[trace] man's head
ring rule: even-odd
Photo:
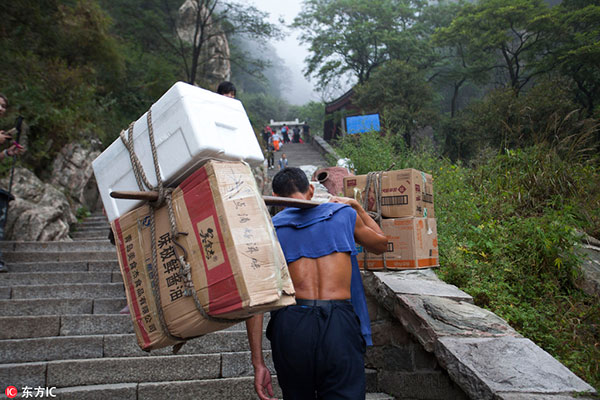
[[[282,197],[301,197],[310,200],[314,192],[314,188],[310,184],[304,172],[300,168],[294,167],[286,167],[276,174],[273,179],[272,186],[274,195]]]
[[[282,159],[286,159],[286,154],[284,153],[282,153],[281,157]]]
[[[236,89],[234,85],[230,82],[229,81],[225,81],[220,83],[217,89],[217,93],[224,96],[232,98],[236,98]]]

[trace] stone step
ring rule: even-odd
[[[181,348],[179,354],[198,354],[228,352],[241,352],[249,350],[245,325],[237,325],[225,330],[217,331],[189,341]],[[138,346],[136,338],[134,334],[124,334],[120,335],[106,335],[104,339],[104,356],[109,357],[142,357],[158,355],[171,355],[172,351],[171,347],[167,347],[149,352],[145,352]],[[270,343],[267,339],[263,337],[263,349],[266,350],[270,349]]]
[[[55,315],[78,314],[118,314],[121,309],[127,304],[124,296],[120,296],[115,298],[75,299],[58,299],[54,298],[34,299],[20,299],[0,300],[0,316],[34,316]]]
[[[0,273],[0,286],[47,285],[69,284],[92,283],[113,283],[113,272],[20,272]],[[116,283],[122,283],[120,272],[116,274],[117,279]]]
[[[78,359],[61,360],[47,363],[46,382],[47,387],[64,387],[103,384],[107,383],[148,382],[220,378],[221,372],[221,353],[211,354],[181,355],[148,357],[114,358],[94,358],[78,357]],[[0,365],[0,369],[15,368],[15,364]],[[24,373],[27,369],[24,364],[21,369]]]
[[[394,397],[389,395],[385,393],[366,393],[366,397],[365,400],[394,400]]]
[[[180,400],[211,399],[245,400],[258,398],[254,391],[252,377],[221,378],[219,379],[187,381],[139,383],[130,383],[107,385],[81,386],[54,390],[53,394],[58,395],[61,400],[86,400],[109,399],[132,400],[142,399],[149,400],[163,400],[167,398],[172,398]],[[381,393],[366,393],[366,400],[395,400],[392,396]],[[272,375],[273,381],[274,395],[280,399],[282,395],[277,383],[276,376]]]
[[[106,224],[102,224],[82,225],[77,225],[73,226],[73,232],[92,231],[108,231],[111,229],[109,224],[107,222]]]
[[[110,224],[107,217],[104,216],[100,217],[90,217],[78,222],[77,224],[71,226],[75,226],[75,227],[83,225],[89,225],[104,224],[105,226],[109,226]]]
[[[45,262],[96,261],[117,261],[117,254],[115,250],[110,251],[90,251],[68,252],[41,252],[37,253],[31,252],[3,252],[4,260],[9,263],[32,262]]]
[[[119,271],[118,261],[73,261],[71,262],[34,262],[12,263],[7,263],[9,271],[17,273],[36,272],[83,272],[87,271],[94,272],[106,272]]]
[[[86,220],[77,224],[74,226],[75,230],[79,230],[83,228],[107,228],[111,227],[107,219],[103,219],[105,220],[91,220],[93,221]]]
[[[133,332],[133,325],[128,315],[101,315],[99,319],[106,321],[107,325],[104,330],[99,329],[95,321],[88,317],[84,319],[81,315],[21,317],[23,321],[17,321],[13,329],[6,327],[0,328],[0,349],[3,355],[1,363],[13,363],[78,358],[74,354],[91,354],[100,354],[93,357],[145,357],[159,355],[172,355],[172,348],[168,347],[147,352],[140,349],[135,334],[109,334],[111,330]],[[241,352],[249,350],[245,325],[241,324],[188,341],[181,349],[179,354],[201,354],[227,352]],[[69,349],[74,338],[78,341],[77,353],[69,352],[61,353],[60,348]],[[270,350],[270,342],[263,337],[263,349]],[[11,323],[15,321],[9,317],[0,317],[0,322]],[[39,329],[35,326],[39,323]]]
[[[89,240],[98,241],[102,241],[110,244],[109,238],[108,240],[109,234],[108,232],[94,231],[96,232],[76,232],[70,233],[70,237],[73,242],[86,241],[91,241]]]
[[[122,283],[108,283],[96,284],[90,283],[88,284],[68,284],[46,285],[13,286],[8,288],[0,287],[0,289],[11,289],[10,299],[38,299],[42,298],[47,299],[79,299],[114,298],[125,297],[125,291]]]
[[[236,377],[234,378],[226,378],[199,380],[152,382],[95,385],[57,389],[52,392],[62,400],[88,400],[109,399],[132,400],[142,399],[147,400],[162,400],[170,398],[181,400],[204,399],[208,400],[212,399],[245,400],[258,398],[254,390],[253,377]],[[281,392],[276,382],[276,378],[273,374],[273,386],[276,397],[281,398]]]
[[[110,231],[110,228],[107,224],[106,226],[90,227],[80,227],[72,232],[71,231],[72,234],[79,233],[87,232],[88,233],[102,233],[102,234],[106,233],[107,236]]]
[[[129,314],[118,314],[118,310],[110,314],[67,314],[19,316],[0,316],[0,339],[15,339],[36,338],[61,336],[96,335],[125,335],[118,338],[123,341],[119,344],[118,350],[114,350],[113,355],[120,356],[145,355],[137,347],[131,318]],[[223,332],[245,331],[245,325],[241,323],[216,333]],[[195,339],[187,343],[186,347],[195,343],[202,343],[202,339]]]
[[[81,232],[106,231],[110,231],[110,226],[107,222],[106,224],[97,224],[87,226],[77,225],[73,226],[76,231],[73,232]]]
[[[157,356],[173,356],[171,346],[149,352],[142,351],[139,347],[134,334],[124,334],[116,335],[100,334],[92,335],[53,336],[44,337],[9,339],[0,340],[0,352],[2,356],[0,364],[8,364],[47,361],[79,359],[83,358],[94,359],[106,357],[119,358],[129,358],[133,357],[150,358]],[[249,350],[246,330],[225,330],[214,332],[198,338],[193,339],[185,343],[178,354],[183,355],[224,353],[245,353]],[[270,345],[269,341],[263,338],[263,350],[270,350]],[[75,327],[77,323],[67,318],[66,323],[72,323]]]
[[[101,213],[102,214],[94,214],[91,216],[83,220],[82,222],[91,221],[106,221],[108,224],[108,219],[105,215]]]
[[[94,240],[105,241],[108,243],[110,243],[107,238],[107,236],[103,235],[93,236],[95,235],[89,236],[85,235],[87,236],[81,237],[72,237],[70,238],[74,241],[73,242],[83,241]]]
[[[76,243],[80,241],[101,241],[105,243],[110,243],[109,239],[109,231],[97,230],[87,230],[83,231],[71,232],[69,235],[73,242]]]
[[[54,393],[61,399],[105,399],[109,398],[130,399],[164,399],[168,398],[187,399],[249,399],[256,398],[253,386],[253,373],[249,358],[251,354],[247,353],[229,353],[206,355],[165,356],[161,357],[120,359],[116,358],[71,360],[24,364],[9,364],[0,366],[0,379],[19,387],[27,385],[31,387],[55,387]],[[376,372],[366,368],[367,391],[376,391]],[[391,400],[393,397],[380,393],[367,393],[366,400]],[[274,395],[281,398],[281,392],[277,384],[276,375],[272,374]],[[273,371],[269,361],[268,367]]]
[[[91,251],[116,251],[115,246],[108,241],[86,240],[88,241],[76,241],[39,242],[29,241],[20,242],[14,241],[0,241],[0,251],[5,252],[68,252]]]

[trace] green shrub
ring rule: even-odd
[[[519,332],[535,342],[596,388],[600,387],[600,372],[597,361],[600,357],[597,328],[600,324],[600,305],[596,298],[587,295],[574,286],[580,262],[575,250],[577,245],[575,228],[584,229],[592,235],[599,231],[600,174],[594,160],[584,157],[565,159],[557,148],[547,145],[533,146],[478,159],[476,166],[467,167],[436,156],[428,151],[417,152],[408,150],[392,138],[382,138],[375,133],[343,139],[337,151],[351,159],[359,173],[384,169],[395,162],[395,169],[412,167],[431,173],[434,178],[435,212],[437,221],[441,268],[436,270],[439,276],[473,296],[475,304],[488,309],[503,318]]]

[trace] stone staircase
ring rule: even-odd
[[[278,172],[278,162],[281,157],[281,155],[285,153],[288,160],[288,166],[293,167],[299,167],[303,165],[313,165],[321,167],[328,166],[327,162],[322,155],[316,148],[309,144],[293,143],[287,143],[282,146],[279,151],[275,152],[275,168],[268,171],[271,178]]]
[[[10,273],[0,274],[0,383],[3,389],[11,385],[16,387],[21,396],[26,386],[35,393],[36,388],[57,387],[53,392],[60,399],[195,399],[254,399],[253,374],[244,323],[188,342],[176,356],[169,348],[147,353],[138,348],[129,315],[120,315],[119,311],[126,305],[123,285],[114,248],[107,239],[109,228],[105,217],[96,214],[80,224],[73,235],[74,242],[0,242]],[[367,387],[369,392],[377,392],[377,371],[367,369]],[[393,399],[385,394],[369,393],[366,399],[375,400]],[[273,371],[268,342],[264,339],[265,360]],[[282,396],[277,387],[276,395]],[[2,393],[0,398],[8,398]]]
[[[87,218],[82,222],[76,225],[75,230],[70,235],[74,241],[85,241],[107,239],[110,229],[110,227],[105,216],[101,214],[97,214]]]

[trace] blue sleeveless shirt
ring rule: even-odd
[[[272,219],[279,241],[288,264],[303,257],[314,258],[325,256],[334,252],[343,252],[350,253],[352,264],[351,291],[351,301],[360,321],[361,331],[367,345],[372,346],[370,322],[362,280],[356,257],[357,252],[354,237],[355,224],[357,216],[356,211],[347,205],[336,203],[325,203],[309,209],[287,208],[275,215]]]

